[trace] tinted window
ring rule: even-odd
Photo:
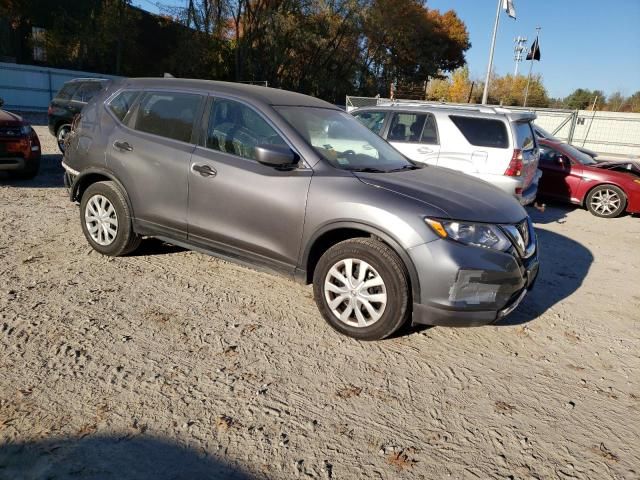
[[[82,84],[75,92],[72,99],[78,101],[86,103],[94,97],[102,88],[104,84],[103,82],[99,82],[87,82]]]
[[[380,134],[384,123],[385,117],[385,112],[358,112],[353,115],[357,119],[364,125],[376,134]]]
[[[123,91],[114,98],[111,101],[108,105],[108,107],[115,116],[121,121],[123,121],[125,117],[130,110],[135,100],[139,94],[139,92],[129,91]]]
[[[55,98],[61,100],[67,100],[71,98],[71,97],[78,88],[79,84],[75,82],[69,83],[64,84],[60,91],[57,94]]]
[[[395,113],[392,118],[391,125],[388,136],[388,141],[417,143],[436,144],[438,143],[436,123],[432,114],[424,113],[418,113],[414,114],[406,113]]]
[[[548,147],[544,146],[540,148],[540,163],[544,165],[548,165],[555,164],[555,157],[560,153]]]
[[[504,122],[490,119],[460,116],[451,115],[450,118],[471,145],[495,148],[508,148],[509,142],[506,126]]]
[[[141,101],[134,129],[137,130],[185,142],[190,142],[194,123],[202,97],[200,95],[183,93],[156,92],[154,93],[147,93]]]
[[[226,100],[215,100],[211,111],[205,147],[250,159],[255,159],[255,146],[264,144],[287,145],[272,127],[256,112],[250,108],[238,102]]]
[[[535,148],[534,134],[532,130],[531,126],[529,122],[517,122],[513,124],[517,145],[517,149],[518,148],[525,151]]]

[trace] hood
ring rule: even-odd
[[[356,176],[363,182],[370,185],[386,189],[411,198],[444,211],[450,219],[491,223],[515,223],[520,221],[528,215],[516,199],[488,183],[457,171],[433,166],[426,166],[420,169],[386,173],[373,173],[355,172]]]
[[[640,161],[635,161],[627,160],[625,161],[604,161],[597,164],[591,166],[596,168],[616,171],[623,172],[633,173],[640,176]]]
[[[23,124],[23,119],[19,116],[10,112],[0,109],[0,126],[19,126]]]

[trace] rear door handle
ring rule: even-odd
[[[426,147],[419,147],[417,150],[419,153],[426,154],[432,153],[432,151],[430,148]]]
[[[193,165],[192,168],[193,171],[199,173],[201,176],[206,177],[214,177],[217,175],[217,171],[209,166],[210,165]]]
[[[133,151],[133,148],[128,142],[116,141],[112,145],[117,149],[123,151]]]

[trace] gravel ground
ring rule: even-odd
[[[532,209],[544,261],[538,284],[507,324],[468,329],[433,328],[414,331],[383,342],[361,343],[338,335],[327,326],[314,306],[311,288],[148,239],[135,256],[112,259],[93,252],[82,235],[76,206],[68,202],[61,184],[60,157],[46,127],[37,127],[45,152],[42,175],[30,182],[0,183],[0,478],[240,478],[405,479],[438,478],[640,478],[640,251],[640,218],[628,216],[613,220],[597,219],[583,210],[553,205],[543,214]]]

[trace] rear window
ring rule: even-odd
[[[111,112],[121,121],[123,121],[125,117],[130,110],[135,101],[139,94],[139,92],[135,91],[123,91],[114,98],[109,102],[108,107]]]
[[[203,96],[195,94],[164,92],[146,93],[140,104],[134,129],[141,131],[184,142],[190,142],[194,123]]]
[[[86,103],[90,101],[104,86],[105,82],[94,81],[88,82],[82,84],[75,92],[72,99],[78,101]]]
[[[63,85],[63,86],[57,94],[55,98],[61,100],[69,100],[77,89],[79,85],[76,81],[72,83],[67,83]]]
[[[533,131],[529,122],[517,122],[513,124],[513,126],[516,140],[518,148],[524,151],[531,150],[535,148],[535,144],[534,135]]]
[[[451,115],[450,118],[471,145],[494,148],[509,148],[509,140],[505,123],[499,120],[471,117]]]

